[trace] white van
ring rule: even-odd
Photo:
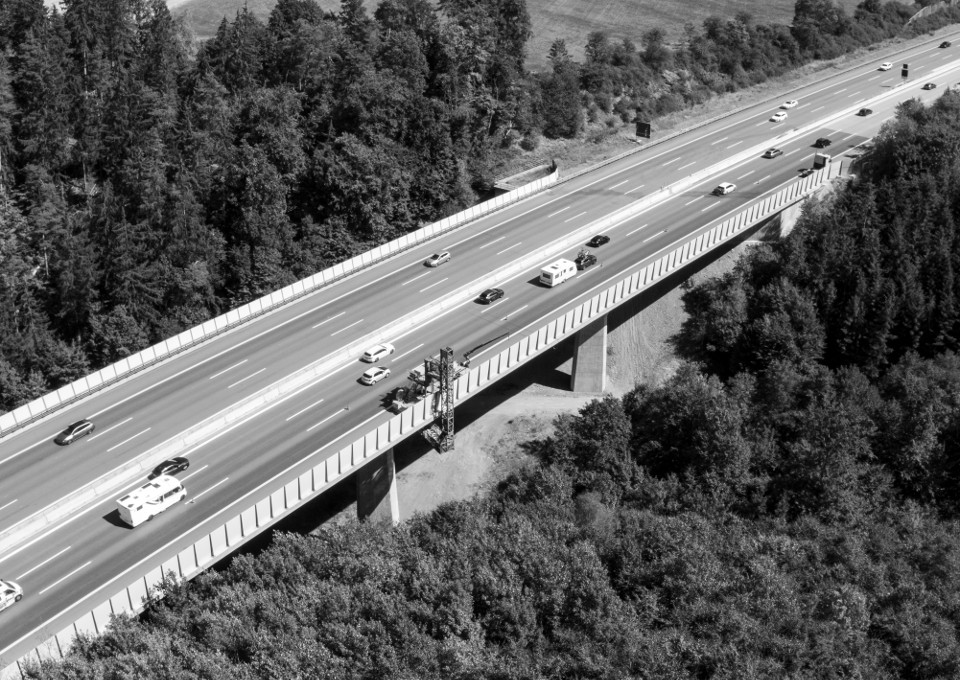
[[[553,287],[576,275],[577,269],[575,262],[565,259],[560,259],[542,268],[540,276],[540,282],[547,287]]]

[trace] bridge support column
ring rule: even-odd
[[[399,507],[395,474],[394,453],[392,448],[375,460],[365,465],[356,472],[357,496],[357,512],[359,520],[367,520],[379,523],[397,524],[399,520]]]
[[[607,323],[607,314],[587,325],[576,333],[571,380],[571,389],[576,392],[601,393],[605,390],[606,373]]]

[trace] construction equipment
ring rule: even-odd
[[[423,366],[419,366],[410,372],[408,385],[396,388],[390,400],[390,410],[398,413],[415,403],[431,396],[435,401],[431,404],[436,415],[436,421],[424,431],[424,437],[441,453],[454,449],[454,386],[457,380],[469,367],[470,357],[484,347],[508,337],[510,333],[504,333],[491,340],[487,341],[465,353],[462,362],[455,362],[453,350],[448,347],[441,349],[439,358],[426,358]]]

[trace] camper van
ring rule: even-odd
[[[566,259],[560,259],[546,266],[541,270],[540,279],[540,283],[548,287],[553,287],[576,275],[577,267],[575,263]]]
[[[181,483],[175,478],[169,475],[161,475],[151,480],[137,489],[117,500],[117,507],[121,520],[133,528],[152,518],[186,497],[186,491]]]

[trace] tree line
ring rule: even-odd
[[[932,105],[905,102],[856,169],[856,176],[827,199],[806,208],[794,231],[780,242],[752,248],[728,275],[688,285],[682,300],[690,316],[674,340],[683,366],[661,386],[638,386],[622,398],[604,397],[558,419],[552,435],[528,444],[538,460],[485,496],[442,506],[397,528],[357,525],[323,528],[314,536],[280,535],[264,553],[235,558],[228,567],[185,584],[168,581],[164,597],[137,619],[119,619],[104,637],[83,640],[62,664],[46,663],[33,677],[62,680],[91,677],[292,678],[878,678],[946,679],[960,676],[960,366],[956,264],[960,255],[960,94],[950,88]]]
[[[909,13],[900,3],[865,0],[852,18],[830,0],[798,0],[792,27],[756,25],[748,16],[709,19],[679,46],[667,46],[657,30],[643,35],[641,50],[629,41],[613,45],[602,33],[590,36],[585,64],[574,63],[561,40],[551,48],[552,72],[539,74],[523,70],[531,24],[524,0],[382,0],[373,8],[358,0],[343,0],[338,12],[324,13],[313,0],[279,0],[265,23],[243,8],[202,45],[194,44],[162,0],[66,0],[49,9],[41,0],[5,0],[0,6],[0,410],[7,410],[232,308],[460,209],[485,195],[502,163],[535,149],[541,136],[574,137],[603,116],[655,116],[770,77],[813,58],[826,58],[896,33]],[[946,11],[926,20],[925,28],[954,16]]]

